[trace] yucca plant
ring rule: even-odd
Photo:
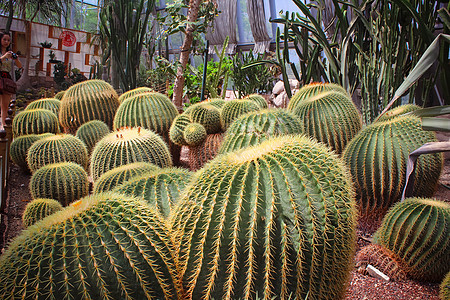
[[[164,220],[150,207],[142,201],[119,194],[103,193],[81,199],[59,212],[53,214],[30,227],[14,240],[0,259],[0,298],[5,300],[21,298],[30,299],[181,299],[179,282],[177,278],[171,238]]]
[[[58,201],[53,199],[38,198],[33,200],[27,204],[24,211],[22,215],[22,225],[26,228],[45,218],[46,217],[63,209],[63,206]]]
[[[343,162],[326,147],[304,136],[284,136],[264,141],[259,145],[217,157],[200,170],[185,191],[172,218],[172,228],[179,259],[179,270],[189,299],[253,299],[257,294],[264,299],[275,297],[286,300],[290,295],[297,299],[343,299],[354,253],[356,213],[352,185]]]

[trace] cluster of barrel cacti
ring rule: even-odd
[[[389,209],[398,201],[404,181],[405,165],[408,153],[425,142],[434,140],[433,134],[421,130],[418,117],[401,115],[418,107],[412,106],[397,108],[362,130],[361,116],[345,90],[336,84],[310,84],[299,90],[286,109],[269,108],[265,99],[257,94],[234,100],[212,99],[190,106],[181,115],[166,96],[145,88],[128,91],[119,97],[108,83],[98,80],[89,80],[73,86],[63,93],[58,111],[54,111],[57,99],[42,99],[26,110],[15,123],[16,139],[11,146],[14,162],[32,172],[29,188],[33,199],[22,218],[28,229],[16,238],[0,258],[0,299],[24,298],[133,299],[302,299],[343,299],[353,264],[357,222],[371,224],[373,218],[385,217],[375,236],[375,244],[360,253],[357,263],[361,271],[368,264],[388,269],[387,273],[398,280],[408,277],[420,280],[441,281],[450,270],[440,265],[450,265],[449,227],[449,205],[432,199],[410,199]],[[442,157],[436,154],[420,159],[416,172],[425,182],[416,182],[414,193],[425,198],[433,193],[442,167]],[[181,168],[175,168],[173,146],[188,146],[191,172]],[[56,129],[51,126],[52,114],[57,118]],[[60,124],[66,133],[59,133]]]

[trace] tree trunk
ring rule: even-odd
[[[20,78],[17,82],[17,86],[18,90],[24,90],[32,87],[31,82],[29,75],[30,59],[31,55],[30,50],[31,52],[31,42],[32,26],[32,22],[30,21],[23,21],[25,22],[26,38],[26,48],[27,50],[25,63],[23,72]]]
[[[179,62],[181,63],[177,69],[177,74],[174,85],[173,98],[173,103],[181,113],[182,109],[182,99],[184,83],[184,71],[186,68],[189,59],[193,37],[194,26],[191,24],[197,20],[201,0],[190,0],[189,7],[188,15],[187,17],[188,25],[187,25],[185,38],[181,49]]]

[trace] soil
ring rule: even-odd
[[[416,299],[439,300],[439,284],[426,283],[409,280],[401,282],[395,282],[391,281],[387,282],[368,276],[353,271],[345,300],[359,300],[372,299],[395,300],[411,300]],[[23,210],[31,198],[28,187],[31,174],[25,174],[19,167],[11,163],[9,182],[9,195],[6,202],[6,206],[4,211],[1,215],[0,232],[0,249],[1,254],[14,237],[18,235],[23,230],[21,217]],[[444,170],[440,179],[440,183],[435,198],[450,202],[450,155],[446,156]],[[370,237],[362,234],[358,232],[357,250],[369,243]],[[186,152],[182,150],[182,165],[187,166],[186,159]],[[442,140],[448,140],[448,136],[444,136]]]

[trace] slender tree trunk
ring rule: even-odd
[[[188,25],[187,25],[185,38],[181,49],[179,62],[181,62],[177,70],[177,74],[174,85],[173,99],[172,100],[174,104],[181,113],[182,110],[182,97],[185,78],[184,77],[184,71],[189,61],[189,57],[191,52],[191,47],[193,40],[193,36],[194,28],[191,24],[197,20],[199,10],[200,6],[201,0],[190,0],[189,6],[188,17],[187,16]]]
[[[8,10],[9,12],[6,26],[5,27],[5,32],[9,32],[11,27],[12,22],[14,13],[14,5],[13,1],[9,1]]]
[[[31,52],[31,42],[32,26],[32,22],[30,21],[23,21],[25,22],[26,40],[26,48],[27,50],[25,63],[23,72],[20,78],[17,82],[18,90],[23,90],[32,87],[29,75],[30,59],[31,55],[30,50]]]

